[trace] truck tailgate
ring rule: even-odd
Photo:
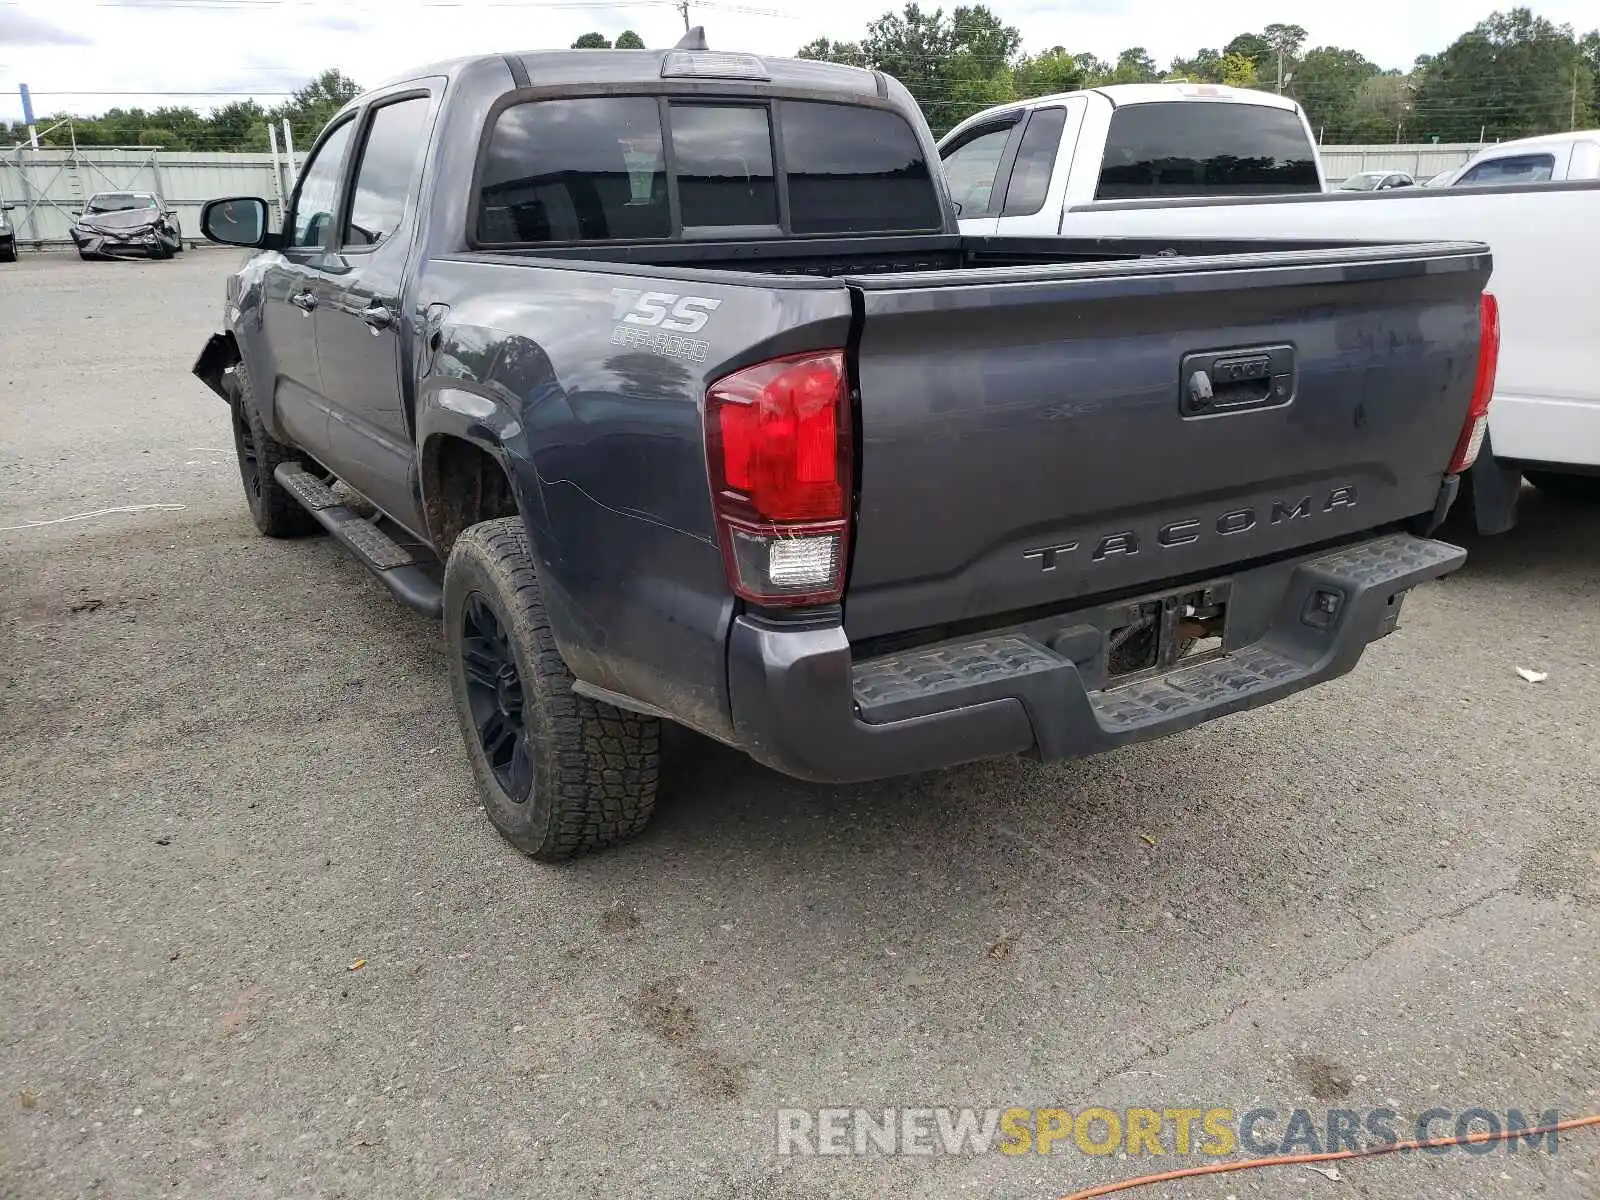
[[[845,608],[846,630],[854,640],[967,621],[1223,571],[1230,566],[1375,528],[1433,509],[1475,385],[1480,299],[1492,266],[1487,246],[1437,243],[856,277],[848,280],[863,309],[855,369],[859,387],[859,504]]]

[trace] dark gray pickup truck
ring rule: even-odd
[[[412,608],[442,616],[455,705],[485,808],[508,841],[536,858],[557,859],[639,830],[655,800],[659,721],[673,720],[807,780],[861,780],[1023,752],[1051,759],[1101,752],[1265,703],[1351,670],[1369,642],[1393,630],[1407,589],[1460,567],[1464,551],[1430,539],[1480,438],[1498,344],[1486,246],[1341,244],[1018,240],[961,237],[928,131],[904,88],[873,71],[706,51],[693,45],[664,52],[554,52],[474,58],[421,69],[349,103],[312,147],[280,231],[259,198],[213,200],[203,218],[211,240],[260,249],[228,283],[225,328],[205,346],[194,372],[229,404],[251,516],[270,537],[327,528]]]

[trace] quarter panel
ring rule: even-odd
[[[724,642],[733,610],[713,521],[700,419],[706,381],[769,356],[846,344],[851,306],[845,288],[732,275],[733,283],[701,271],[618,271],[598,263],[550,264],[530,258],[466,255],[431,262],[420,284],[419,308],[447,312],[423,352],[418,417],[421,436],[449,427],[494,447],[513,476],[532,539],[558,645],[578,678],[658,706],[710,735],[730,738]],[[666,329],[678,310],[684,332]],[[702,328],[689,330],[700,312],[710,312]],[[684,296],[699,302],[677,309]]]

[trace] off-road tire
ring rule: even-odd
[[[443,617],[452,696],[478,792],[493,825],[510,844],[537,861],[559,861],[613,844],[642,830],[653,812],[658,780],[660,721],[591,700],[573,691],[573,678],[558,650],[548,622],[540,586],[520,517],[487,521],[466,530],[454,544],[446,566],[443,590]],[[474,688],[481,715],[485,701],[482,657],[475,657],[473,681],[469,686],[466,641],[481,649],[484,639],[468,631],[477,603],[487,608],[503,634],[501,643],[516,674],[517,714],[528,756],[522,777],[530,782],[525,799],[517,799],[498,776],[474,710]]]
[[[1524,477],[1541,491],[1565,500],[1586,503],[1600,502],[1600,475],[1592,475],[1534,470],[1524,472]]]
[[[318,523],[277,480],[274,473],[279,463],[304,461],[298,451],[272,438],[262,424],[249,377],[243,364],[234,367],[234,401],[232,409],[232,426],[243,486],[252,519],[261,533],[274,539],[303,536],[320,530]]]

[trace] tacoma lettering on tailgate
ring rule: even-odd
[[[1164,523],[1155,533],[1154,542],[1163,550],[1192,544],[1211,531],[1220,536],[1240,534],[1256,529],[1264,518],[1254,505],[1225,510],[1210,520],[1198,517],[1182,518]],[[1275,500],[1265,514],[1265,523],[1272,527],[1290,521],[1301,520],[1355,506],[1358,494],[1352,484],[1331,489],[1317,506],[1310,494],[1295,500]],[[1143,545],[1137,531],[1124,529],[1105,533],[1094,540],[1090,558],[1097,562],[1116,556],[1138,554]],[[1022,557],[1026,560],[1037,560],[1040,571],[1049,572],[1057,569],[1059,557],[1079,550],[1081,542],[1069,541],[1024,550]]]

